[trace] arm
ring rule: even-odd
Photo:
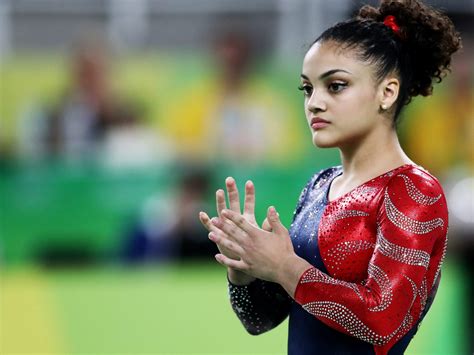
[[[426,289],[431,289],[443,259],[446,242],[447,224],[447,207],[441,188],[435,180],[410,173],[406,180],[400,176],[392,177],[387,186],[377,212],[377,243],[368,266],[367,279],[360,283],[351,283],[336,279],[313,267],[294,253],[287,230],[280,222],[273,208],[269,209],[268,216],[273,232],[269,233],[249,224],[240,216],[228,210],[221,211],[223,216],[232,221],[234,226],[214,220],[216,226],[224,231],[231,239],[214,238],[215,243],[224,245],[235,252],[242,260],[232,260],[221,254],[215,257],[222,264],[245,272],[258,278],[278,283],[305,309],[332,328],[373,344],[377,352],[385,352],[416,323],[425,304]]]
[[[378,212],[377,223],[377,240],[375,249],[368,268],[368,277],[363,284],[345,282],[335,279],[313,267],[307,268],[295,283],[295,277],[283,284],[287,290],[295,287],[294,298],[306,310],[331,327],[387,350],[416,323],[423,309],[426,294],[423,290],[432,287],[442,262],[447,230],[447,206],[440,187],[436,181],[423,178],[415,174],[393,177],[384,191],[383,200]]]
[[[243,272],[228,266],[228,283],[229,295],[232,308],[248,332],[253,335],[257,335],[273,329],[286,319],[289,313],[292,299],[281,285],[253,277]],[[293,220],[300,210],[307,193],[319,173],[313,176],[307,183],[301,193],[294,213]],[[266,218],[262,225],[262,229],[269,232],[273,230],[268,218]],[[219,214],[225,207],[225,202],[222,197],[218,198],[218,208]],[[217,243],[221,250],[225,248],[221,243]]]
[[[230,302],[233,310],[247,331],[253,335],[257,335],[273,329],[286,319],[289,313],[291,303],[291,299],[283,288],[278,284],[257,279],[247,285],[241,286],[233,285],[230,281],[228,282]]]
[[[253,335],[257,335],[274,328],[278,325],[288,316],[291,299],[285,291],[280,285],[258,279],[246,273],[228,266],[227,271],[227,275],[229,295],[232,308],[248,332]],[[244,210],[242,217],[252,225],[258,226],[254,216],[255,195],[254,184],[249,180],[245,186],[245,193]],[[231,210],[240,214],[240,204],[238,191],[234,179],[226,178],[226,186]],[[207,214],[201,212],[199,217],[204,226],[211,232],[209,236],[218,234],[223,238],[227,237],[216,228],[212,224]],[[223,190],[216,191],[216,207],[219,217],[226,206],[225,195]],[[238,256],[231,250],[221,244],[217,244],[220,252],[226,255],[230,258],[238,260]],[[266,219],[261,227],[265,230],[270,231],[271,227]]]

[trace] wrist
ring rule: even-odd
[[[301,277],[304,272],[313,266],[304,259],[293,253],[283,260],[276,276],[276,282],[280,284],[287,292],[293,299],[298,284]]]
[[[256,278],[247,274],[243,272],[229,267],[227,270],[227,277],[230,282],[235,285],[240,286],[244,286],[249,284],[255,280],[256,280]]]

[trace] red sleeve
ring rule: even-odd
[[[375,249],[368,266],[367,279],[360,283],[350,283],[333,278],[316,268],[310,268],[303,273],[295,291],[295,299],[302,307],[332,328],[373,344],[377,353],[386,353],[417,321],[423,309],[427,291],[431,289],[443,260],[445,251],[448,219],[446,202],[440,185],[434,178],[425,173],[406,172],[392,177],[384,189],[381,203],[377,212],[377,237]]]

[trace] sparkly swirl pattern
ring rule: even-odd
[[[405,317],[399,327],[391,333],[387,335],[378,334],[378,333],[369,327],[351,311],[348,307],[336,302],[324,301],[318,302],[310,302],[304,305],[303,308],[313,315],[330,319],[341,326],[350,334],[372,344],[382,346],[388,343],[395,335],[401,331],[408,330],[412,319],[410,313]]]
[[[379,304],[374,307],[369,307],[368,309],[373,312],[377,312],[385,310],[391,303],[392,301],[393,294],[390,281],[386,273],[379,267],[369,262],[368,273],[369,277],[375,280],[379,287],[381,300]]]
[[[354,217],[362,217],[370,215],[366,212],[358,210],[342,210],[334,214],[328,222],[335,222],[335,221],[347,218]]]
[[[316,282],[329,284],[338,285],[349,288],[354,291],[357,296],[362,300],[364,300],[356,284],[343,281],[332,278],[325,274],[320,272],[319,273],[317,269],[313,268],[306,272],[300,282],[303,283],[311,283]]]
[[[307,311],[332,328],[373,344],[375,354],[386,354],[419,320],[442,264],[446,249],[448,219],[446,201],[441,187],[436,179],[421,168],[411,165],[406,165],[368,181],[366,190],[373,193],[359,195],[352,193],[330,204],[322,218],[323,234],[320,230],[320,253],[325,265],[330,265],[328,275],[313,267],[304,272],[296,288],[294,299]],[[353,258],[346,256],[360,248],[368,251],[373,247],[373,253],[365,265]],[[349,218],[351,211],[364,211],[367,215],[342,223],[339,217]],[[352,268],[353,274],[341,274],[339,270]],[[357,191],[364,191],[363,187]]]
[[[377,234],[377,249],[380,253],[397,261],[411,265],[418,265],[423,267],[428,268],[430,260],[430,254],[422,250],[408,248],[392,243],[385,238],[382,233],[380,229],[378,229]]]
[[[330,249],[329,253],[334,259],[334,265],[339,265],[344,262],[348,255],[354,254],[360,251],[371,249],[375,247],[374,243],[363,240],[355,240],[353,241],[346,241],[338,244],[334,247]]]
[[[437,197],[432,197],[425,195],[417,188],[413,182],[407,175],[403,174],[399,174],[398,176],[404,179],[405,185],[409,196],[416,202],[423,205],[431,205],[435,203],[440,199],[442,195],[440,193]]]
[[[425,307],[428,295],[427,282],[427,280],[425,276],[418,291],[418,294],[420,298],[421,307],[422,311]]]
[[[425,234],[430,233],[433,229],[445,226],[442,218],[436,218],[431,220],[425,221],[419,221],[411,218],[407,216],[398,210],[393,203],[387,191],[385,193],[385,207],[387,216],[393,224],[399,228],[411,233],[418,234]]]
[[[382,345],[387,343],[395,333],[384,336],[375,332],[375,331],[370,328],[347,307],[337,302],[323,301],[317,301],[313,302],[309,302],[303,305],[303,308],[315,316],[320,317],[324,317],[330,319],[341,326],[350,334],[367,342],[377,345]]]

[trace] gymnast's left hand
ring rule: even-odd
[[[231,251],[239,256],[240,260],[231,259],[222,254],[216,254],[216,260],[222,265],[242,271],[257,278],[278,283],[288,264],[296,256],[295,254],[288,230],[283,226],[274,207],[269,207],[267,214],[267,218],[272,230],[271,232],[262,229],[257,226],[251,224],[241,215],[227,209],[223,210],[220,219],[214,218],[211,220],[214,225],[228,236],[228,238],[223,238],[211,232],[210,239],[217,244]],[[225,223],[225,219],[230,221],[233,223]]]

